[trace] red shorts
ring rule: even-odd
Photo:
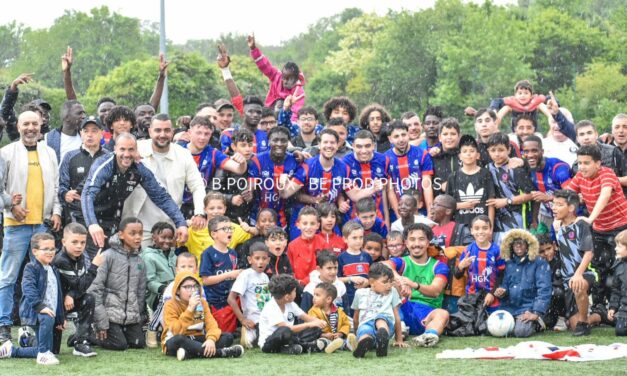
[[[238,320],[233,311],[231,307],[228,305],[218,310],[215,306],[211,306],[211,312],[218,325],[222,332],[229,333],[235,332],[237,325]]]

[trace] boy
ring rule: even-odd
[[[356,221],[349,221],[343,226],[342,231],[343,237],[347,244],[346,252],[342,253],[338,258],[338,272],[339,278],[347,287],[347,302],[351,306],[356,289],[363,288],[368,287],[368,274],[370,266],[373,262],[371,256],[362,250],[363,246],[364,229],[361,224]],[[347,313],[352,317],[352,310],[347,306]]]
[[[139,256],[143,234],[143,225],[137,217],[128,217],[121,221],[117,232],[109,241],[110,248],[104,252],[104,260],[98,268],[96,277],[89,288],[88,293],[94,296],[95,301],[94,320],[96,336],[92,343],[106,349],[121,351],[131,348],[145,348],[145,338],[142,327],[147,318],[146,305],[146,283],[145,264]]]
[[[252,348],[258,336],[258,328],[259,316],[264,306],[270,299],[270,295],[268,289],[269,278],[264,272],[268,265],[269,259],[269,249],[264,243],[258,242],[251,245],[248,256],[247,256],[250,267],[239,274],[232,287],[227,299],[228,303],[241,325],[241,345],[245,348]],[[242,310],[238,306],[241,300]]]
[[[357,113],[357,106],[347,97],[335,97],[328,100],[323,106],[323,111],[325,118],[329,121],[333,118],[341,118],[344,124],[347,124],[347,129],[348,133],[346,139],[351,145],[353,142],[356,134],[361,128],[356,124],[351,123],[356,119]]]
[[[434,235],[435,244],[442,248],[446,248],[454,246],[466,246],[473,241],[467,226],[463,224],[455,222],[453,218],[455,212],[456,204],[455,200],[451,195],[444,194],[436,197],[431,210],[431,215],[430,219],[436,223],[432,228]]]
[[[560,222],[560,226],[556,231],[557,242],[559,247],[559,253],[562,261],[561,272],[564,284],[565,314],[574,336],[590,336],[590,327],[588,318],[589,298],[589,289],[595,281],[594,273],[587,269],[593,258],[593,242],[590,227],[586,221],[577,220],[576,211],[580,202],[577,194],[568,190],[559,190],[554,192],[553,211],[555,220]]]
[[[237,269],[238,261],[238,257],[236,252],[227,246],[231,241],[233,230],[232,224],[228,217],[220,215],[210,220],[208,224],[211,236],[214,241],[213,245],[209,247],[202,253],[199,274],[202,280],[206,297],[211,308],[211,312],[223,332],[229,333],[233,333],[237,326],[237,319],[231,307],[228,305],[227,298],[234,281],[243,270]]]
[[[140,255],[146,267],[147,287],[148,288],[146,300],[149,308],[154,311],[157,307],[161,300],[161,296],[166,287],[174,280],[175,274],[176,256],[173,248],[175,231],[172,225],[166,222],[158,222],[151,228],[152,238],[152,246],[144,248]]]
[[[249,222],[253,206],[253,195],[249,188],[249,174],[247,170],[241,173],[234,172],[221,168],[216,169],[215,176],[207,184],[209,190],[220,192],[224,195],[227,202],[227,212],[232,221],[237,222],[242,219],[245,222]],[[233,132],[231,148],[234,152],[242,155],[248,164],[253,156],[254,136],[249,130],[241,128]]]
[[[282,274],[293,274],[291,263],[286,252],[285,253],[288,243],[288,235],[281,227],[275,226],[268,229],[265,243],[269,250],[269,262],[265,272],[270,279],[273,275]]]
[[[546,105],[547,97],[543,95],[534,94],[532,84],[527,80],[521,80],[516,83],[514,92],[514,96],[500,98],[492,101],[490,107],[498,110],[496,124],[499,125],[504,117],[511,111],[512,113],[512,126],[514,125],[517,118],[523,115],[531,116],[537,123],[537,111],[539,110],[549,119],[553,118]]]
[[[95,302],[93,296],[87,294],[87,290],[96,276],[98,266],[103,260],[102,254],[98,255],[89,263],[85,254],[86,241],[88,234],[84,226],[76,222],[65,225],[62,242],[63,246],[62,250],[54,257],[53,264],[59,271],[64,299],[64,306],[66,313],[74,312],[78,313],[78,323],[74,337],[68,340],[69,345],[74,343],[73,355],[88,357],[97,355],[91,350],[88,340],[88,336],[92,325]],[[62,336],[55,336],[55,340],[60,342]],[[60,344],[55,344],[56,349]]]
[[[534,202],[533,214],[530,205],[525,204],[533,199],[531,193],[534,189],[533,185],[530,179],[530,173],[527,165],[511,169],[508,165],[510,146],[508,137],[500,131],[490,136],[488,143],[488,150],[491,160],[487,167],[490,173],[495,189],[495,198],[487,199],[487,204],[495,209],[495,240],[498,244],[498,239],[511,229],[520,228],[526,229],[528,225],[537,226],[537,206]]]
[[[487,200],[495,198],[495,191],[491,176],[488,170],[477,165],[479,154],[477,143],[471,136],[463,135],[460,141],[460,152],[459,157],[462,163],[462,167],[451,175],[448,180],[446,192],[450,196],[454,197],[457,202],[455,216],[455,221],[469,226],[473,218],[482,214],[486,215],[490,218],[490,222],[494,224],[495,210],[494,206],[487,206]]]
[[[343,238],[335,232],[338,224],[339,213],[335,204],[326,202],[324,202],[317,205],[316,208],[319,214],[321,223],[320,227],[320,231],[316,236],[321,242],[321,247],[324,249],[331,249],[338,257],[346,248],[346,244]]]
[[[336,299],[334,299],[334,305],[341,307],[346,307],[346,285],[337,277],[338,273],[338,259],[335,254],[327,250],[322,250],[316,255],[317,271],[311,273],[310,281],[305,287],[302,294],[300,307],[303,311],[308,312],[312,306],[314,298],[314,291],[320,282],[333,284],[336,290]]]
[[[386,246],[388,253],[388,258],[396,257],[400,257],[407,256],[408,253],[405,247],[405,243],[403,237],[403,233],[396,231],[390,231],[386,240]]]
[[[207,227],[196,231],[192,226],[188,233],[189,237],[185,245],[188,251],[197,257],[198,264],[200,264],[202,254],[204,250],[211,246],[214,242]],[[204,208],[207,219],[209,221],[217,216],[224,216],[227,209],[227,201],[224,195],[218,192],[209,192],[204,199]],[[239,224],[231,223],[233,231],[229,248],[235,249],[239,245],[250,239],[253,235],[257,235],[257,229],[243,222]]]
[[[402,302],[398,292],[394,287],[394,272],[382,263],[376,263],[371,268],[368,275],[370,288],[358,289],[352,304],[354,312],[354,325],[358,342],[353,354],[357,358],[363,358],[367,352],[376,346],[376,355],[380,357],[387,356],[390,334],[395,333],[394,345],[400,347],[407,347],[403,340],[399,308]]]
[[[536,234],[539,245],[539,256],[547,261],[551,270],[552,290],[551,302],[546,314],[543,319],[547,327],[559,332],[568,330],[564,316],[565,313],[563,280],[561,274],[561,262],[560,258],[556,253],[556,247],[555,243],[548,234]]]
[[[580,148],[577,152],[577,163],[580,170],[565,188],[581,194],[590,216],[580,219],[592,225],[593,244],[594,256],[592,260],[592,266],[598,274],[598,281],[592,287],[593,304],[604,306],[609,298],[610,290],[606,283],[610,267],[614,259],[614,239],[616,235],[627,228],[627,201],[625,197],[619,180],[612,170],[607,167],[602,167],[602,155],[597,145],[588,145]]]
[[[327,325],[325,321],[310,316],[301,310],[294,301],[299,283],[295,278],[287,274],[275,275],[271,280],[268,287],[272,296],[271,300],[265,304],[259,319],[259,345],[264,353],[302,354],[303,350],[312,351],[322,351],[326,345],[326,341],[320,340],[322,329]],[[303,320],[303,324],[293,325],[296,319]]]
[[[313,307],[307,312],[311,316],[317,318],[326,322],[328,324],[324,327],[321,339],[326,341],[325,353],[331,353],[341,348],[345,348],[351,351],[353,351],[357,343],[355,334],[350,333],[350,328],[351,324],[347,315],[341,307],[337,307],[334,303],[337,299],[338,293],[336,286],[328,282],[319,282],[315,288],[313,295]]]
[[[23,325],[37,326],[37,347],[13,347],[11,341],[6,341],[0,348],[0,358],[36,358],[39,365],[58,365],[59,361],[53,352],[58,353],[59,349],[53,349],[53,338],[56,331],[61,331],[65,329],[65,320],[60,276],[58,270],[51,264],[56,251],[54,237],[47,233],[37,233],[31,239],[31,244],[34,257],[25,267],[22,279],[22,299],[20,305],[20,317]]]
[[[411,224],[405,230],[403,236],[410,255],[399,258],[392,258],[385,264],[392,269],[395,279],[400,285],[400,294],[408,299],[401,307],[404,322],[409,328],[410,335],[420,335],[413,339],[418,346],[427,347],[435,346],[439,341],[439,337],[443,332],[449,317],[449,313],[441,308],[443,299],[443,293],[447,283],[449,273],[449,269],[447,265],[429,256],[427,251],[434,232],[429,227],[423,224]]]
[[[471,233],[475,241],[467,246],[459,258],[459,263],[455,269],[455,278],[462,278],[466,273],[468,276],[468,281],[466,287],[466,295],[472,295],[485,293],[484,301],[484,305],[490,313],[498,308],[499,302],[495,299],[494,292],[499,286],[503,278],[505,267],[505,261],[501,259],[499,245],[492,241],[492,226],[487,216],[483,215],[479,215],[472,220],[471,227]]]
[[[384,240],[379,234],[375,233],[370,233],[364,237],[364,251],[370,255],[374,263],[382,261],[386,261],[382,254],[383,252]]]
[[[403,233],[404,227],[412,223],[424,223],[430,226],[434,225],[433,221],[422,215],[418,214],[417,207],[418,203],[414,195],[404,194],[400,197],[398,205],[398,213],[400,217],[392,223],[391,230]],[[433,206],[429,209],[433,208]]]
[[[254,236],[242,244],[236,247],[235,249],[238,255],[240,269],[245,269],[249,267],[247,260],[249,253],[249,247],[253,244],[259,242],[264,243],[267,236],[267,231],[271,228],[277,225],[277,216],[275,211],[269,208],[261,209],[257,217],[257,221],[255,225],[258,235]]]
[[[376,206],[375,200],[371,197],[368,197],[358,200],[355,206],[357,218],[357,222],[363,226],[365,236],[366,235],[373,232],[378,234],[384,238],[387,237],[388,230],[386,224],[381,218],[377,217]]]
[[[296,225],[300,231],[300,236],[289,243],[287,253],[295,277],[304,288],[309,282],[310,274],[316,267],[316,253],[322,248],[318,246],[319,241],[314,237],[320,225],[319,221],[318,212],[312,207],[304,207],[299,213]]]
[[[615,240],[616,244],[616,258],[618,262],[614,269],[614,275],[612,286],[612,292],[609,305],[608,316],[609,321],[615,322],[615,332],[617,336],[627,336],[627,230],[624,230],[616,236]]]
[[[290,133],[290,145],[287,150],[291,151],[301,151],[307,148],[318,145],[319,141],[317,134],[322,130],[323,126],[318,123],[318,113],[314,108],[309,106],[301,108],[297,114],[299,119],[295,123],[291,121],[292,113],[291,109],[293,97],[287,97],[282,109],[279,112],[277,119],[278,125],[287,128]]]

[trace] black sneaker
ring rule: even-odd
[[[3,343],[12,339],[11,332],[11,326],[0,326],[0,343]]]
[[[607,325],[613,325],[613,323],[612,322],[608,320],[608,311],[606,307],[602,304],[597,304],[590,309],[591,313],[589,314],[595,314],[595,313],[599,315],[601,319],[601,323]]]
[[[389,334],[385,328],[378,328],[376,335],[376,353],[377,357],[383,357],[387,356],[388,352],[389,338]]]
[[[72,334],[68,337],[67,342],[67,346],[70,347],[75,347],[76,343],[76,335],[74,334]]]
[[[578,322],[573,333],[573,336],[587,336],[591,334],[591,330],[589,324],[585,322]]]
[[[233,346],[224,348],[220,350],[221,352],[221,357],[226,358],[236,358],[240,357],[244,354],[244,350],[243,346],[239,345],[235,345]]]
[[[297,344],[291,344],[293,345],[289,345],[282,347],[279,352],[283,354],[298,355],[303,353],[303,348],[301,345]]]
[[[82,342],[84,343],[76,343],[74,347],[73,354],[73,355],[77,356],[86,357],[92,357],[97,355],[97,353],[92,350],[90,346],[87,342]]]
[[[368,336],[358,342],[357,348],[353,351],[353,356],[357,358],[364,358],[366,353],[374,348],[374,340],[372,337]]]

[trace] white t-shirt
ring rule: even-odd
[[[314,291],[317,285],[321,283],[320,275],[319,271],[315,270],[310,273],[310,281],[305,287],[303,291],[308,293],[314,296]],[[336,278],[333,284],[336,288],[337,292],[337,297],[334,302],[335,306],[342,307],[343,297],[346,293],[346,287],[344,283],[337,278]]]
[[[66,154],[71,151],[75,150],[81,147],[82,141],[78,133],[74,136],[69,136],[61,132],[60,149],[60,161],[62,162]]]
[[[566,139],[565,141],[561,142],[557,142],[552,138],[548,137],[543,139],[543,143],[544,157],[555,158],[559,159],[567,163],[572,167],[577,157],[576,152],[578,148],[576,144],[570,139]]]
[[[430,227],[432,227],[436,225],[436,223],[425,216],[421,215],[414,215],[414,223],[420,223],[428,225]],[[404,229],[404,227],[402,223],[402,219],[399,218],[391,224],[391,231],[398,231],[402,233],[403,233]]]
[[[261,313],[259,320],[259,338],[258,342],[260,348],[263,347],[267,338],[278,329],[278,324],[284,323],[288,326],[293,326],[295,319],[305,314],[296,303],[292,302],[285,305],[285,309],[282,313],[274,297],[271,300],[266,303]]]
[[[269,278],[265,273],[260,273],[250,268],[240,273],[233,284],[231,290],[241,296],[241,303],[244,317],[256,323],[259,323],[259,317],[264,306],[271,298],[268,288]]]
[[[359,323],[362,324],[369,321],[374,320],[377,316],[382,315],[393,321],[394,319],[394,307],[398,306],[401,302],[400,297],[396,289],[393,287],[387,295],[382,295],[374,292],[369,288],[365,288],[361,289],[357,289],[355,295],[351,308],[354,310],[359,310]]]

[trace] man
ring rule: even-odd
[[[345,213],[351,208],[342,195],[343,191],[354,203],[362,198],[371,196],[383,189],[381,181],[375,180],[369,187],[361,189],[353,187],[348,166],[336,157],[340,137],[334,130],[325,128],[320,134],[320,154],[305,161],[296,171],[293,177],[289,178],[286,173],[281,175],[278,183],[281,197],[287,199],[304,188],[293,207],[290,222],[290,239],[294,239],[300,235],[300,231],[295,226],[299,211],[306,205],[315,205],[321,202],[332,202],[336,204],[341,212]]]
[[[282,198],[279,193],[280,187],[275,183],[279,181],[281,175],[285,174],[291,178],[294,174],[299,165],[295,158],[292,154],[287,152],[289,140],[289,132],[287,128],[283,127],[277,127],[270,130],[268,137],[270,150],[252,157],[249,169],[249,177],[252,181],[251,188],[254,194],[255,208],[251,214],[251,219],[256,222],[259,210],[265,208],[272,208],[277,214],[277,225],[283,228],[286,227],[289,221],[287,217],[287,200]]]
[[[81,196],[83,217],[91,235],[88,239],[88,255],[93,259],[99,248],[106,247],[105,238],[116,233],[122,214],[124,202],[139,185],[143,187],[150,199],[175,223],[177,240],[179,244],[184,243],[187,239],[187,227],[186,222],[177,205],[165,189],[155,178],[153,173],[141,163],[135,162],[139,157],[137,150],[137,141],[131,133],[121,133],[115,141],[115,153],[101,157],[92,164],[88,177],[84,183]]]
[[[263,102],[259,97],[253,96],[246,96],[243,100],[243,120],[241,126],[223,131],[220,139],[223,152],[230,153],[231,138],[234,130],[241,128],[248,129],[255,136],[253,153],[257,154],[265,151],[268,149],[267,140],[267,133],[259,128],[258,127],[262,117]]]
[[[219,133],[229,128],[234,127],[233,123],[235,107],[228,100],[224,99],[219,99],[213,104],[217,112],[218,120],[216,124],[215,124],[219,130]]]
[[[45,135],[46,142],[55,152],[57,156],[57,162],[60,164],[67,152],[78,149],[81,145],[82,141],[80,135],[78,134],[79,128],[82,122],[86,117],[86,113],[82,105],[77,100],[70,100],[63,103],[60,115],[63,123],[62,127],[54,129]]]
[[[337,133],[339,137],[338,149],[336,153],[336,157],[343,158],[353,152],[353,148],[351,146],[347,141],[349,131],[346,124],[343,119],[339,117],[335,117],[330,119],[324,129],[330,129]],[[304,155],[317,156],[320,152],[320,145],[316,145],[311,147],[304,150]],[[357,132],[352,136],[354,137]]]
[[[188,188],[192,195],[194,209],[191,224],[194,229],[199,229],[207,225],[204,215],[203,201],[205,194],[205,185],[192,155],[184,148],[179,145],[171,143],[173,132],[171,120],[167,114],[159,114],[154,116],[148,130],[150,138],[146,140],[140,140],[137,144],[138,152],[142,159],[142,164],[152,172],[155,178],[166,190],[179,209],[183,201],[184,187]],[[123,217],[137,217],[142,221],[144,233],[143,246],[149,246],[151,241],[151,229],[155,223],[165,221],[170,223],[170,218],[150,200],[145,190],[137,187],[125,202]]]
[[[399,219],[398,206],[398,201],[403,193],[409,193],[416,196],[418,202],[421,202],[420,191],[424,197],[424,207],[429,213],[433,200],[433,188],[432,184],[433,168],[431,155],[418,146],[410,145],[407,126],[400,121],[394,121],[389,127],[389,138],[393,147],[384,154],[389,158],[390,162],[389,177],[391,181],[391,188],[388,193],[388,198],[390,207]]]
[[[149,137],[148,130],[150,126],[152,118],[155,116],[155,109],[152,105],[148,104],[142,104],[135,108],[134,112],[136,119],[136,128],[133,129],[133,133],[137,138],[139,140],[148,139]]]
[[[116,102],[112,98],[106,97],[102,97],[97,104],[97,115],[100,121],[100,125],[106,126],[106,119],[108,115],[112,108],[116,106]],[[111,129],[107,127],[103,129],[103,136],[104,144],[108,144],[112,137]]]
[[[374,151],[376,144],[374,135],[369,130],[361,130],[356,133],[353,145],[354,152],[343,157],[342,161],[349,167],[350,173],[350,177],[355,185],[360,188],[364,188],[373,184],[376,179],[386,183],[390,164],[389,158],[382,154]],[[383,191],[376,192],[373,196],[377,208],[376,214],[390,229],[390,222],[387,198],[382,192],[388,191],[387,185]],[[353,209],[349,216],[354,219],[356,215],[354,204]]]
[[[402,114],[401,119],[403,123],[408,127],[408,133],[411,145],[419,145],[421,141],[421,135],[423,131],[423,127],[419,116],[414,112],[409,111]]]
[[[612,121],[612,131],[613,145],[622,151],[627,160],[627,114],[622,114],[622,113],[615,116]]]
[[[444,116],[439,106],[429,107],[426,111],[424,117],[424,121],[423,125],[426,139],[419,145],[423,150],[429,151],[432,147],[439,147],[439,131],[440,123]]]
[[[8,137],[12,141],[16,141],[20,136],[17,127],[17,118],[15,114],[14,107],[17,101],[19,90],[19,85],[26,84],[32,81],[32,74],[22,73],[10,85],[5,92],[0,108],[0,117],[2,117],[6,123],[6,129]],[[42,115],[41,133],[44,134],[49,131],[49,112],[51,111],[51,107],[49,103],[42,99],[37,99],[28,103],[38,107]]]
[[[522,151],[531,169],[531,178],[534,185],[535,191],[531,192],[534,201],[541,203],[538,221],[544,223],[550,229],[553,221],[553,215],[551,205],[553,198],[553,192],[564,188],[569,183],[571,178],[570,169],[567,163],[555,158],[548,158],[544,157],[543,142],[537,135],[529,135],[522,144]]]
[[[214,126],[206,116],[196,116],[191,120],[189,132],[190,142],[180,142],[179,144],[190,152],[196,166],[199,171],[205,187],[209,185],[214,177],[217,169],[223,169],[238,174],[243,174],[246,170],[246,162],[244,157],[240,153],[235,153],[231,158],[209,144],[214,128]],[[186,187],[183,200],[182,211],[187,219],[196,213],[192,193]],[[205,212],[201,210],[201,215]]]
[[[100,145],[103,135],[103,128],[98,118],[91,116],[83,120],[80,127],[80,134],[82,141],[80,148],[67,153],[61,164],[59,173],[60,177],[59,182],[59,200],[64,206],[64,217],[66,223],[78,221],[82,223],[81,192],[79,189],[87,176],[94,160],[107,153]]]
[[[577,141],[581,147],[586,146],[596,145],[600,148],[602,166],[612,169],[618,178],[620,183],[623,188],[623,192],[627,195],[627,160],[621,150],[614,146],[607,144],[600,143],[598,140],[599,136],[595,124],[588,120],[582,120],[575,125],[575,129],[577,136]],[[573,175],[577,173],[579,166],[576,162],[573,166]]]
[[[58,199],[58,169],[57,158],[54,151],[44,143],[38,143],[41,127],[41,117],[30,110],[20,114],[16,120],[20,139],[0,149],[0,155],[6,163],[6,178],[4,190],[14,198],[12,205],[4,207],[4,230],[5,234],[3,251],[0,257],[0,343],[11,338],[10,330],[12,323],[13,298],[16,281],[23,261],[29,249],[30,239],[34,234],[47,231],[44,221],[50,221],[53,230],[58,231],[61,226],[61,206]]]

